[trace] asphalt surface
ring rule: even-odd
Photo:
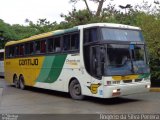
[[[81,101],[74,100],[70,98],[70,96],[66,93],[58,92],[54,91],[35,88],[30,87],[25,90],[23,90],[17,89],[12,86],[8,86],[3,79],[0,79],[0,114],[8,113],[13,114],[96,114],[105,113],[110,114],[108,113],[115,114],[122,114],[126,113],[130,114],[134,113],[135,114],[143,113],[147,114],[154,113],[160,113],[160,93],[158,92],[151,92],[147,93],[130,95],[123,97],[116,98],[110,99],[102,99],[90,97],[86,97],[86,99]]]

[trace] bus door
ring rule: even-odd
[[[90,55],[91,58],[90,59],[90,67],[92,68],[90,68],[92,76],[98,79],[102,79],[102,77],[104,69],[105,55],[105,48],[102,46],[96,45],[98,46],[94,46],[90,47],[91,51],[90,49],[91,54],[90,52],[91,57]]]

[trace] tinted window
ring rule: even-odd
[[[74,50],[78,50],[79,48],[79,34],[77,33],[71,33],[73,34],[65,35],[63,38],[63,50],[65,51]]]
[[[15,48],[15,55],[18,56],[19,56],[19,48],[18,44]]]
[[[46,53],[46,40],[42,40],[40,43],[41,47],[41,51],[39,52],[43,53]]]
[[[4,52],[0,53],[0,61],[3,61],[4,59],[4,53],[2,53]]]
[[[54,52],[54,38],[49,38],[48,41],[48,52]]]
[[[110,40],[125,41],[143,41],[143,37],[141,31],[135,30],[120,29],[116,28],[118,29],[110,28],[101,28],[103,40]]]
[[[65,35],[63,38],[63,47],[64,51],[66,51],[70,50],[70,44],[71,40],[70,35]]]
[[[13,46],[9,46],[11,47],[8,47],[9,55],[8,57],[14,57],[15,50]]]
[[[55,40],[54,45],[54,51],[56,52],[60,52],[61,50],[61,46],[60,42],[61,44],[60,39],[61,41],[60,37],[58,37],[53,40]]]
[[[80,42],[79,38],[79,34],[77,32],[76,34],[72,34],[71,39],[71,50],[78,50],[79,48],[79,40]]]
[[[24,44],[20,45],[19,51],[20,49],[19,54],[21,56],[25,55],[24,54],[24,45],[22,45]]]
[[[98,32],[97,28],[90,28],[92,29],[88,29],[84,30],[84,43],[93,42],[97,41],[98,39],[97,30]]]
[[[34,52],[34,46],[33,42],[29,42],[31,43],[25,43],[25,54],[28,55],[35,53]]]
[[[35,44],[35,53],[38,54],[40,53],[40,41],[36,41]]]

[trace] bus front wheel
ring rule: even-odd
[[[70,95],[73,99],[80,100],[84,99],[84,97],[81,92],[81,87],[79,82],[75,79],[73,80],[72,80],[69,86],[69,91]]]
[[[24,90],[25,89],[24,78],[25,77],[21,76],[19,78],[19,85],[20,89]]]

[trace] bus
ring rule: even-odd
[[[0,77],[4,77],[4,49],[0,49]]]
[[[73,99],[77,99],[79,100],[84,98],[84,96],[89,96],[101,98],[110,98],[122,96],[132,94],[139,93],[148,92],[150,88],[150,72],[149,63],[146,46],[141,30],[139,27],[130,26],[121,24],[105,23],[94,23],[90,24],[76,26],[72,28],[61,30],[54,31],[37,35],[24,39],[16,41],[11,41],[5,44],[5,78],[9,85],[13,85],[17,88],[23,89],[27,86],[35,87],[53,90],[57,91],[68,92]]]

